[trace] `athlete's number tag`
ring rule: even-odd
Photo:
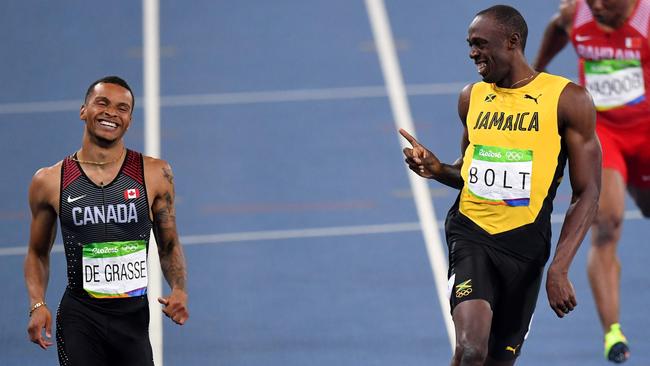
[[[597,110],[602,111],[628,105],[633,105],[645,100],[645,91],[643,73],[640,60],[596,60],[592,61],[585,61],[585,71],[586,85],[588,90],[592,96]]]
[[[513,206],[528,206],[530,201],[532,170],[532,162],[533,154],[531,150],[511,149],[480,145],[475,145],[474,154],[468,173],[468,184],[469,192],[482,203]]]
[[[128,241],[124,242],[110,242],[86,244],[83,248],[83,274],[84,288],[92,297],[101,298],[132,297],[146,294],[147,286],[147,266],[146,245],[145,241]]]

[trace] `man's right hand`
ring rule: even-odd
[[[45,350],[54,343],[50,339],[52,338],[51,331],[51,314],[49,310],[46,306],[42,306],[33,311],[29,321],[27,330],[31,341]],[[45,337],[43,337],[43,328],[45,331]]]
[[[419,143],[416,139],[403,129],[398,130],[402,136],[411,144],[412,148],[404,148],[403,152],[406,157],[405,161],[411,170],[420,176],[426,178],[432,178],[441,172],[442,165],[438,158],[434,154]]]

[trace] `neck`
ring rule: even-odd
[[[518,88],[523,86],[529,83],[533,79],[536,74],[535,70],[526,62],[525,58],[521,57],[517,61],[513,63],[508,74],[502,79],[495,84],[501,88]]]
[[[125,155],[125,147],[122,141],[121,142],[105,147],[90,143],[83,143],[81,148],[76,152],[76,160],[83,164],[94,165],[99,167],[104,166],[113,165],[113,163],[119,163]]]

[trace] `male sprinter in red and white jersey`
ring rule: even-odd
[[[149,337],[149,311],[147,295],[149,235],[153,227],[163,273],[171,288],[171,295],[157,299],[164,307],[162,311],[176,323],[182,325],[188,318],[186,283],[186,265],[176,228],[174,201],[174,186],[171,168],[167,162],[140,154],[125,147],[123,137],[130,126],[134,104],[133,92],[122,78],[111,76],[96,80],[89,86],[79,116],[85,123],[81,148],[52,166],[38,170],[34,176],[29,191],[29,202],[32,215],[29,245],[24,266],[25,278],[30,302],[28,331],[30,340],[46,350],[50,345],[52,316],[45,302],[45,295],[49,274],[49,258],[56,232],[56,220],[60,222],[67,265],[68,283],[56,314],[56,337],[59,362],[62,366],[109,365],[135,366],[154,365]]]
[[[624,217],[624,205],[626,188],[645,217],[650,217],[650,88],[650,0],[562,0],[558,12],[552,19],[547,27],[535,64],[536,70],[543,70],[556,54],[571,40],[579,59],[579,70],[580,82],[590,91],[597,109],[597,132],[603,149],[602,187],[597,217],[592,226],[592,244],[588,259],[588,274],[593,294],[605,335],[605,358],[620,364],[629,358],[629,350],[626,339],[621,332],[619,321],[619,298],[620,264],[616,252]]]

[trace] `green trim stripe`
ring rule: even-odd
[[[614,73],[625,69],[641,67],[641,63],[640,60],[585,60],[585,73],[588,74],[602,74],[602,75]]]
[[[146,242],[142,239],[137,241],[110,242],[96,243],[92,243],[84,245],[83,250],[83,258],[104,258],[119,257],[131,254],[139,251],[146,250]]]

